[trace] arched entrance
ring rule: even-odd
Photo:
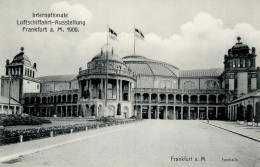
[[[251,104],[247,105],[247,108],[245,116],[247,121],[250,122],[252,121],[253,115],[253,108]]]
[[[92,105],[90,110],[91,112],[91,116],[95,116],[95,105]]]
[[[102,105],[99,105],[98,108],[98,117],[103,117],[104,115],[104,113]]]
[[[115,106],[111,105],[108,107],[108,116],[115,116]]]

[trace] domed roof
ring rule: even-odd
[[[30,62],[29,58],[23,53],[25,52],[20,52],[20,53],[16,55],[13,59],[13,61],[19,61],[24,60]]]
[[[112,52],[102,52],[93,57],[91,61],[100,60],[106,60],[106,57],[108,53],[108,60],[116,61],[119,62],[123,63],[123,60],[116,54]]]
[[[232,50],[249,50],[249,49],[248,45],[244,44],[241,42],[240,43],[241,38],[238,36],[237,38],[238,42],[232,47]]]
[[[31,66],[31,62],[28,57],[24,54],[24,49],[25,48],[21,47],[21,52],[14,57],[13,60],[11,64],[25,64]]]
[[[129,55],[131,56],[126,56],[122,58],[125,64],[131,69],[132,69],[135,74],[145,75],[164,76],[178,77],[179,73],[179,69],[176,67],[167,63],[155,60],[149,59],[146,58],[146,57],[138,55]]]

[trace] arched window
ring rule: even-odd
[[[45,91],[48,92],[53,92],[53,89],[51,85],[45,85]]]
[[[203,89],[219,89],[219,85],[216,81],[212,80],[210,80],[206,81],[203,85]]]
[[[192,81],[185,81],[182,85],[182,89],[187,90],[198,89],[197,85]]]

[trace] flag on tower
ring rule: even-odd
[[[117,41],[117,33],[113,30],[110,28],[109,29],[109,37],[112,39]]]
[[[142,32],[139,30],[135,28],[135,36],[139,38],[140,39],[144,40],[144,36]]]

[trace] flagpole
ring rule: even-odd
[[[135,39],[136,41],[135,36],[135,24],[134,27],[134,56],[135,54]]]
[[[8,113],[10,109],[10,103],[11,89],[11,75],[10,74],[11,70],[9,70],[9,98],[8,109]]]
[[[109,29],[109,25],[107,25],[107,45],[108,45],[108,39]],[[108,46],[107,46],[107,47],[108,47]]]
[[[105,86],[106,90],[105,88],[105,95],[106,93],[105,98],[105,108],[107,108],[107,94],[108,80],[108,35],[109,31],[108,33],[109,29],[109,25],[107,25],[107,44],[106,59],[106,79]]]

